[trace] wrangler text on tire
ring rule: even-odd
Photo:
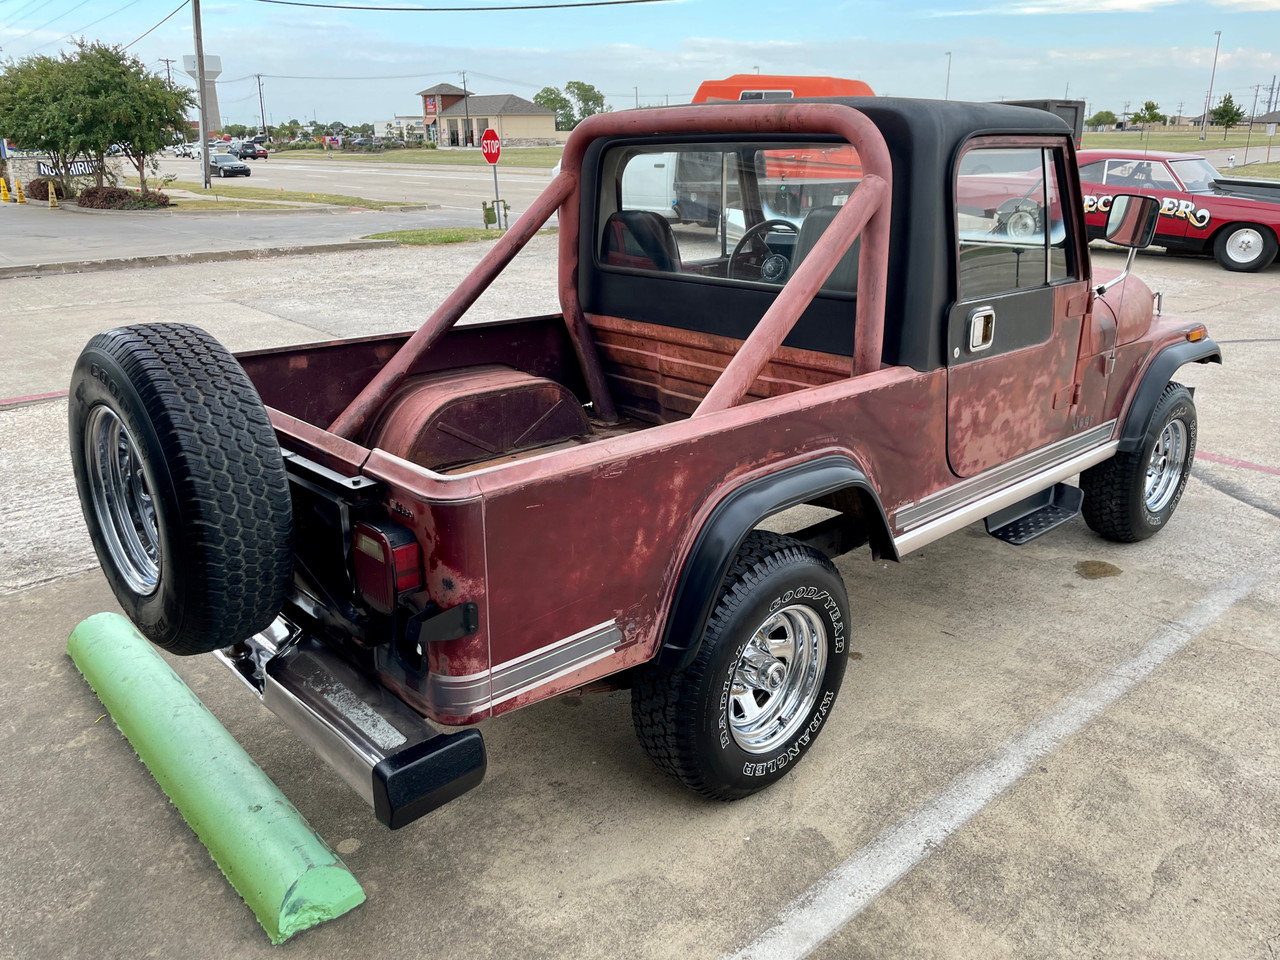
[[[848,603],[843,581],[829,560],[815,549],[783,536],[757,531],[748,535],[728,571],[693,662],[684,670],[665,670],[654,665],[643,668],[633,688],[633,717],[639,740],[658,766],[689,788],[709,798],[731,800],[747,796],[778,780],[810,749],[831,713],[847,662]]]

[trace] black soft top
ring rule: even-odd
[[[965,142],[979,136],[1056,135],[1071,149],[1073,132],[1063,119],[1046,111],[1006,104],[877,97],[795,101],[841,103],[859,110],[876,124],[890,149],[894,178],[891,239],[885,325],[884,356],[887,361],[925,370],[945,364],[942,317],[955,298],[953,219],[953,164]]]

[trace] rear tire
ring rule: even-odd
[[[1219,232],[1214,239],[1213,249],[1215,258],[1224,269],[1234,272],[1258,272],[1273,263],[1279,248],[1275,232],[1266,226],[1250,223],[1231,224]]]
[[[633,721],[642,746],[660,768],[689,788],[711,799],[732,800],[753,794],[783,777],[811,748],[830,713],[841,684],[847,660],[845,626],[848,621],[848,603],[843,581],[828,558],[812,548],[786,537],[757,531],[748,535],[727,574],[693,662],[684,670],[667,670],[652,664],[642,668],[632,690]]]
[[[1083,472],[1080,479],[1084,497],[1082,512],[1089,527],[1105,538],[1120,542],[1135,542],[1146,539],[1162,529],[1177,508],[1189,477],[1197,443],[1197,414],[1191,394],[1183,385],[1170,381],[1153,410],[1141,446],[1134,453],[1117,453],[1114,457]]]
[[[292,578],[293,526],[289,487],[277,441],[261,400],[241,366],[205,331],[178,323],[122,327],[92,337],[74,368],[69,400],[71,456],[84,516],[102,568],[122,608],[142,633],[163,649],[182,655],[203,653],[235,643],[265,629],[279,612]]]

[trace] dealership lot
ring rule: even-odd
[[[1166,313],[1203,319],[1223,347],[1226,365],[1185,368],[1181,378],[1198,389],[1200,458],[1174,522],[1155,539],[1127,547],[1100,541],[1078,520],[1018,549],[971,527],[896,564],[872,563],[864,550],[841,559],[856,627],[844,693],[812,757],[771,790],[732,805],[709,804],[683,792],[654,769],[632,736],[628,693],[562,697],[483,725],[490,771],[482,787],[400,832],[385,832],[359,798],[208,657],[170,662],[354,870],[370,899],[350,915],[302,935],[287,950],[334,956],[716,957],[768,943],[776,956],[799,956],[790,903],[814,890],[851,918],[815,947],[817,957],[1280,956],[1280,750],[1274,733],[1280,723],[1280,461],[1274,433],[1280,398],[1280,265],[1250,276],[1227,274],[1210,261],[1141,254],[1135,272],[1163,294]],[[235,350],[415,327],[487,247],[388,249],[0,282],[10,360],[0,372],[0,638],[9,667],[0,678],[5,764],[0,800],[12,836],[0,866],[0,956],[270,956],[263,934],[119,734],[62,651],[68,631],[87,614],[116,608],[83,533],[65,452],[65,400],[2,401],[63,391],[78,349],[93,332],[126,322],[177,319],[203,325]],[[478,320],[555,311],[554,238],[539,238],[473,311]],[[1022,765],[1001,781],[993,762],[1016,752]],[[1115,268],[1121,255],[1095,249],[1095,263]],[[1110,700],[1095,691],[1119,680]]]

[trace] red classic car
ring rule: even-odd
[[[1280,182],[1225,176],[1199,155],[1133,150],[1085,150],[1077,153],[1084,196],[1086,222],[1090,239],[1101,239],[1112,197],[1118,193],[1151,192],[1161,200],[1159,223],[1154,243],[1176,251],[1212,254],[1224,269],[1240,272],[1254,272],[1268,267],[1277,255],[1280,226]]]

